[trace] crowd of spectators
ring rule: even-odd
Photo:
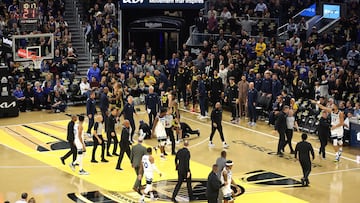
[[[255,38],[251,36],[252,32],[246,24],[240,24],[239,31],[234,33],[229,37],[225,35],[224,29],[219,28],[212,31],[219,36],[204,40],[199,54],[193,54],[185,44],[169,59],[159,59],[153,51],[149,42],[140,48],[134,47],[132,42],[125,53],[124,59],[121,63],[117,62],[118,50],[116,20],[116,6],[109,0],[105,2],[99,1],[83,1],[87,11],[85,33],[90,44],[99,51],[99,55],[88,70],[84,84],[80,85],[80,93],[86,96],[91,89],[99,91],[108,86],[114,98],[114,102],[121,103],[128,94],[138,98],[147,92],[149,86],[154,86],[156,91],[160,92],[174,89],[178,94],[178,99],[184,101],[185,106],[193,104],[191,109],[195,111],[199,96],[198,85],[198,80],[205,81],[207,101],[215,102],[213,92],[218,91],[221,101],[229,103],[227,90],[230,85],[230,78],[234,76],[234,85],[240,81],[241,76],[245,76],[247,83],[254,82],[254,87],[258,91],[271,97],[273,103],[284,88],[295,100],[302,98],[317,98],[317,96],[332,96],[338,101],[347,99],[347,95],[358,92],[359,87],[357,67],[359,60],[358,48],[359,42],[359,22],[354,12],[350,13],[352,17],[342,24],[348,24],[347,29],[333,30],[334,34],[327,34],[320,36],[315,29],[309,36],[302,37],[301,29],[294,30],[291,37],[283,44],[277,42],[275,36],[267,41],[262,36]],[[55,72],[50,66],[45,81],[36,83],[34,79],[17,73],[18,68],[15,63],[10,62],[10,66],[15,81],[13,89],[18,86],[20,90],[18,98],[24,102],[25,109],[50,107],[57,103],[62,104],[58,111],[63,111],[63,104],[68,100],[66,96],[60,97],[63,101],[56,100],[48,101],[47,92],[58,91],[60,95],[66,95],[67,88],[63,84],[65,79],[69,77],[70,73],[61,71]],[[253,16],[264,17],[276,17],[276,5],[281,4],[281,9],[288,10],[293,7],[306,6],[312,2],[300,1],[260,1],[256,3],[247,0],[239,2],[227,1],[227,3],[214,2],[208,12],[208,16],[228,18],[235,15],[246,15],[247,20]],[[55,60],[61,61],[60,65],[69,62],[63,53],[72,54],[77,51],[72,48],[71,43],[63,44],[67,48],[61,49],[61,39],[55,49]],[[43,18],[47,23],[42,23],[43,27],[49,27],[52,15],[61,22],[63,11],[55,9],[51,12],[44,12]],[[201,19],[194,19],[198,28],[208,29],[208,25],[197,24]],[[63,26],[55,27],[54,32],[60,29],[60,33],[66,29],[66,21]],[[34,88],[27,89],[27,81],[33,81]],[[59,0],[48,5],[63,5]],[[351,2],[353,10],[359,6]],[[44,98],[36,98],[38,94],[44,94]],[[40,101],[41,105],[35,106],[35,100]],[[213,85],[219,82],[217,78],[221,78],[221,85]],[[63,39],[68,37],[61,35]]]
[[[183,101],[185,106],[196,112],[199,96],[203,95],[203,89],[199,90],[198,81],[204,81],[206,102],[215,103],[215,93],[220,95],[216,97],[229,106],[242,100],[243,96],[232,96],[234,100],[229,99],[232,78],[235,85],[240,82],[240,78],[244,76],[247,83],[254,82],[254,87],[260,94],[271,98],[270,102],[275,103],[278,97],[286,94],[291,98],[287,101],[294,103],[300,99],[307,99],[332,98],[337,102],[350,100],[352,107],[357,101],[357,97],[349,96],[358,93],[360,88],[358,67],[359,63],[359,22],[355,13],[350,11],[351,18],[345,21],[352,24],[344,29],[336,29],[329,33],[320,35],[315,28],[309,36],[303,34],[301,29],[294,29],[285,43],[278,43],[274,37],[267,41],[262,37],[253,37],[247,33],[246,26],[240,26],[239,34],[233,33],[230,37],[226,36],[223,29],[212,29],[207,32],[219,34],[216,37],[204,40],[200,53],[195,54],[185,45],[168,59],[159,59],[151,48],[151,44],[147,43],[141,48],[130,46],[125,53],[124,60],[120,63],[109,61],[102,55],[89,70],[87,75],[89,82],[94,78],[103,86],[109,86],[111,92],[113,86],[120,87],[124,98],[128,95],[137,97],[147,92],[148,86],[154,86],[159,95],[171,89],[177,92],[179,101]],[[312,2],[296,1],[260,1],[256,4],[251,1],[243,1],[238,6],[247,12],[240,12],[249,16],[255,16],[264,17],[266,12],[274,12],[273,5],[281,3],[281,8],[288,9],[299,5],[306,6]],[[234,10],[229,5],[236,4],[229,0],[226,6],[212,6],[208,13],[210,17],[222,16],[226,18],[233,15]],[[205,30],[209,28],[207,17],[194,19],[197,27]],[[350,1],[351,11],[355,11],[359,4]],[[291,3],[287,8],[286,3]],[[223,10],[220,14],[217,10]],[[299,26],[298,22],[295,26]]]
[[[102,1],[86,0],[82,0],[83,4],[88,12],[84,14],[85,22],[86,22],[85,29],[85,34],[87,41],[90,45],[91,49],[99,54],[97,59],[99,67],[103,68],[106,61],[112,65],[116,61],[118,61],[118,44],[117,39],[118,39],[117,16],[117,12],[116,7],[112,0]]]
[[[199,16],[195,20],[196,32],[200,33],[219,34],[220,30],[228,34],[234,33],[238,35],[262,35],[270,38],[272,37],[276,37],[276,30],[278,26],[286,23],[288,18],[289,19],[302,9],[310,5],[312,1],[291,1],[285,0],[253,1],[249,0],[239,1],[230,0],[226,1],[214,1],[212,0],[208,2],[209,8],[206,10],[199,12]]]

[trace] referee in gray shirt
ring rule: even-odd
[[[138,178],[140,166],[142,164],[141,162],[143,155],[145,155],[147,153],[146,148],[142,145],[143,139],[144,138],[140,137],[138,139],[138,144],[132,147],[132,149],[130,155],[130,159],[132,166],[134,169],[136,173],[136,180],[134,185],[133,188],[134,191],[139,192],[141,188],[141,179]]]
[[[222,151],[221,154],[221,156],[216,160],[216,164],[218,167],[217,175],[219,179],[220,180],[223,169],[225,168],[227,159],[226,158],[227,154],[226,151]],[[218,202],[221,203],[223,198],[222,190],[220,188],[218,198]]]

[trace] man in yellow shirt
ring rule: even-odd
[[[155,83],[156,85],[156,80],[154,76],[153,77],[149,71],[148,72],[147,70],[146,75],[144,78],[144,82],[146,87],[153,86]]]
[[[260,37],[258,42],[256,44],[255,48],[256,56],[258,57],[263,56],[265,51],[266,51],[266,43],[264,41],[263,37]]]

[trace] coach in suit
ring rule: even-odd
[[[91,130],[94,124],[94,117],[97,112],[96,107],[95,92],[93,91],[91,91],[90,96],[87,100],[86,105],[86,111],[88,118],[89,119],[87,132],[88,136],[91,136]]]
[[[135,170],[136,174],[136,180],[134,185],[133,188],[136,192],[139,192],[141,188],[141,179],[138,178],[140,166],[142,163],[141,164],[142,156],[145,155],[147,153],[146,148],[142,145],[143,139],[144,138],[140,137],[138,139],[138,144],[132,147],[130,155],[130,159],[132,166]]]
[[[113,155],[118,156],[118,154],[116,153],[118,145],[118,140],[115,129],[115,124],[117,123],[117,119],[116,116],[118,112],[118,110],[114,107],[112,107],[110,116],[107,119],[106,131],[107,137],[107,156],[112,156]],[[112,155],[110,153],[109,149],[113,139],[114,143],[114,146]]]
[[[221,187],[221,182],[218,177],[217,174],[218,170],[218,166],[219,165],[215,164],[212,166],[212,170],[208,176],[206,192],[206,196],[208,201],[208,203],[217,203],[218,201],[218,197],[219,191]]]
[[[120,153],[117,164],[116,169],[119,170],[123,170],[121,167],[122,160],[125,153],[126,153],[130,160],[130,144],[131,146],[130,139],[130,124],[129,120],[125,120],[123,123],[123,127],[121,135],[121,139],[119,143],[120,147]]]
[[[283,110],[276,115],[275,125],[275,129],[278,133],[279,135],[279,139],[277,151],[277,155],[281,157],[283,156],[283,152],[282,151],[286,143],[285,140],[285,136],[287,127],[286,120],[287,114],[289,110],[289,106],[284,106]]]
[[[62,163],[65,165],[65,160],[71,155],[73,155],[73,163],[76,160],[77,156],[77,149],[74,143],[75,136],[74,133],[74,127],[76,120],[77,122],[77,117],[76,115],[72,115],[71,117],[71,121],[68,123],[67,130],[67,139],[70,147],[70,151],[66,153],[63,157],[60,157]]]
[[[129,121],[130,127],[131,125],[130,142],[133,143],[133,137],[136,127],[135,129],[134,113],[136,116],[136,113],[133,102],[133,97],[131,96],[129,96],[127,100],[127,102],[124,107],[121,113],[120,112],[120,116],[123,115],[124,115],[124,119]]]
[[[178,181],[173,192],[171,200],[176,203],[176,197],[184,180],[186,179],[189,198],[190,201],[196,199],[193,197],[193,193],[191,183],[191,175],[189,161],[190,163],[190,152],[188,149],[189,142],[187,141],[188,140],[184,141],[184,147],[177,152],[176,154],[175,161],[176,169],[178,172]]]
[[[105,126],[105,130],[107,126],[107,119],[106,119],[108,116],[109,104],[109,100],[107,95],[109,91],[109,89],[108,87],[104,87],[103,90],[100,95],[99,101],[99,105],[101,112],[102,115],[104,120]]]
[[[149,119],[149,124],[150,128],[152,128],[153,122],[156,116],[158,111],[159,111],[160,104],[160,100],[159,95],[155,92],[154,91],[154,87],[152,86],[149,87],[149,92],[145,97],[145,108],[147,111]]]
[[[299,158],[299,161],[303,171],[303,177],[301,180],[303,186],[308,186],[309,182],[310,184],[308,177],[311,171],[311,164],[310,153],[313,161],[315,158],[314,151],[312,146],[310,143],[306,141],[307,137],[307,134],[303,133],[302,136],[302,141],[298,143],[297,144],[295,150],[295,157],[296,159]]]

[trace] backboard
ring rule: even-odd
[[[46,60],[47,59],[53,59],[54,55],[54,38],[52,33],[49,33],[45,34],[40,34],[18,35],[13,35],[12,38],[12,47],[13,57],[14,61],[20,62],[25,61],[30,61],[32,60],[32,56],[36,56]]]

